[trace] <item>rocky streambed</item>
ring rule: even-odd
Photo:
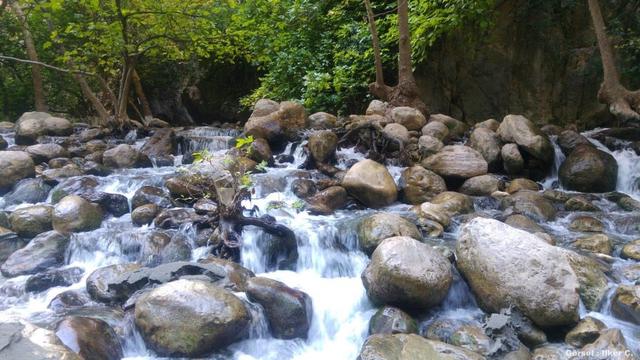
[[[1,123],[0,186],[3,192],[0,216],[0,359],[153,359],[157,358],[268,359],[583,359],[636,358],[640,349],[640,132],[636,129],[598,129],[582,133],[552,126],[539,127],[517,114],[472,125],[443,115],[424,116],[416,110],[372,102],[366,114],[340,119],[325,113],[307,114],[299,104],[261,100],[243,128],[221,127],[171,128],[157,120],[153,127],[120,134],[40,113],[26,113],[15,123]],[[227,217],[229,180],[250,195],[238,201],[241,217]],[[239,233],[237,248],[231,240]]]

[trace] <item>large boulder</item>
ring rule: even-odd
[[[307,145],[311,156],[316,163],[325,163],[332,159],[335,155],[335,153],[338,143],[338,137],[333,131],[327,130],[313,132],[309,137]]]
[[[103,320],[88,317],[74,316],[69,316],[58,324],[56,330],[56,335],[61,342],[71,350],[85,359],[108,360],[120,360],[123,356],[122,348],[118,336],[108,323]]]
[[[498,170],[501,163],[501,152],[502,144],[499,137],[495,132],[483,127],[479,127],[474,129],[469,138],[468,144],[467,145],[480,153],[487,162],[490,169],[494,170]]]
[[[131,200],[131,205],[134,210],[139,207],[145,205],[149,204],[153,204],[161,208],[168,208],[172,206],[171,200],[168,194],[162,189],[157,187],[149,186],[144,186],[136,190]],[[171,184],[176,184],[179,180],[175,178],[169,180],[173,180],[174,180]],[[173,185],[167,184],[167,187],[172,186]],[[170,183],[168,179],[166,183]],[[188,195],[188,191],[185,195]]]
[[[134,263],[127,263],[123,264],[119,264],[111,265],[97,269],[86,278],[86,290],[93,300],[105,303],[109,303],[116,302],[117,298],[117,294],[112,290],[109,289],[109,284],[117,281],[119,277],[128,272],[134,271],[141,268],[141,265]]]
[[[559,178],[561,183],[567,190],[571,190],[583,192],[607,192],[615,190],[617,182],[618,170],[618,164],[613,156],[590,145],[580,145],[574,148],[560,167],[559,172]]]
[[[69,241],[68,237],[56,231],[50,231],[39,235],[32,240],[23,248],[13,253],[4,263],[0,268],[3,276],[8,277],[12,277],[24,275],[34,274],[63,264],[66,250]]]
[[[433,171],[439,175],[447,178],[458,179],[458,180],[486,174],[488,170],[488,165],[486,161],[480,153],[469,147],[461,145],[450,145],[442,148],[441,151],[423,160],[421,165],[425,168]]]
[[[299,290],[291,288],[281,282],[272,279],[261,277],[252,277],[247,280],[246,293],[250,300],[259,303],[263,308],[268,321],[271,332],[274,337],[283,339],[306,338],[311,325],[312,315],[312,305],[311,298],[305,293]]]
[[[579,318],[580,287],[579,280],[567,256],[567,251],[548,244],[534,235],[492,219],[476,218],[463,227],[458,239],[456,249],[457,266],[468,282],[482,308],[489,312],[496,312],[512,306],[518,309],[538,326],[550,327],[574,324]]]
[[[0,151],[0,191],[5,191],[9,189],[18,181],[25,178],[32,177],[35,175],[35,166],[32,159],[28,153],[20,151]]]
[[[480,360],[485,357],[466,349],[438,341],[430,340],[414,334],[377,334],[368,337],[362,348],[357,360],[466,360]]]
[[[410,131],[419,130],[426,125],[427,121],[425,117],[419,110],[409,107],[396,107],[391,110],[391,117],[394,122],[403,126]]]
[[[103,153],[103,164],[110,168],[131,168],[148,166],[151,164],[149,158],[134,147],[126,144],[121,144],[111,149],[107,150]]]
[[[418,165],[403,170],[399,182],[400,196],[403,202],[410,204],[419,204],[430,200],[435,196],[447,190],[447,187],[444,179],[437,174]]]
[[[497,191],[501,190],[502,181],[494,175],[488,174],[474,177],[467,179],[462,185],[459,190],[461,193],[472,196],[489,196],[493,193]]]
[[[15,138],[16,144],[21,145],[30,145],[36,143],[37,138],[44,135],[57,136],[67,136],[72,134],[73,130],[72,124],[67,120],[63,118],[55,117],[43,112],[26,112],[17,120],[15,128],[16,133]]]
[[[324,112],[318,112],[309,116],[308,120],[309,122],[309,128],[319,130],[324,129],[330,129],[336,127],[337,123],[337,116]]]
[[[272,144],[294,136],[297,132],[306,128],[308,120],[305,109],[302,105],[293,102],[287,101],[280,103],[277,109],[272,102],[260,100],[265,104],[256,104],[254,111],[244,126],[244,131],[246,135],[250,135],[256,138],[264,138]]]
[[[343,208],[347,203],[347,199],[348,195],[346,190],[340,186],[331,186],[311,196],[306,199],[307,204],[307,208],[311,213],[320,214],[330,214],[339,209]]]
[[[506,115],[496,132],[505,143],[515,143],[521,149],[534,158],[542,162],[543,166],[549,166],[553,164],[554,158],[554,149],[547,135],[541,132],[539,128],[529,120],[523,116],[519,115]]]
[[[365,205],[373,208],[377,208],[390,205],[397,200],[397,188],[393,178],[385,166],[369,159],[365,159],[360,161],[351,167],[347,172],[342,181],[342,186],[354,197]]]
[[[135,323],[148,346],[161,356],[184,357],[199,357],[220,349],[242,338],[248,334],[251,316],[243,302],[230,292],[206,281],[181,279],[164,284],[142,295],[135,304]]]
[[[20,236],[28,238],[32,238],[40,234],[52,229],[52,207],[48,205],[35,205],[18,209],[11,213],[9,217],[12,230]]]
[[[79,196],[75,195],[69,195],[62,199],[54,208],[52,218],[53,228],[62,233],[79,232],[90,231],[99,228],[102,221],[103,213],[100,207],[96,204],[94,204]]]
[[[465,134],[468,129],[468,125],[465,123],[452,117],[442,114],[431,114],[428,121],[429,123],[438,122],[443,124],[447,127],[450,138],[455,139],[459,139],[463,138]]]
[[[503,168],[507,174],[511,175],[515,175],[521,173],[524,169],[525,164],[522,155],[519,150],[517,144],[510,143],[503,146],[501,150],[501,157],[503,161]]]
[[[446,296],[452,281],[451,264],[442,254],[430,246],[408,237],[399,236],[387,239],[382,242],[372,254],[371,261],[362,274],[362,279],[368,296],[373,303],[380,305],[393,305],[405,310],[416,311],[422,311],[439,304]]]
[[[416,225],[409,221],[395,214],[381,212],[372,215],[362,220],[358,227],[358,243],[361,250],[367,254],[370,255],[382,241],[388,238],[399,236],[409,237],[418,240],[422,240],[422,236]]]

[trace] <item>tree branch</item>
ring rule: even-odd
[[[76,74],[86,75],[91,76],[95,76],[95,74],[93,73],[78,70],[70,69],[63,68],[52,65],[38,61],[31,60],[18,58],[10,56],[2,55],[0,53],[0,60],[9,60],[23,63],[40,65],[41,66],[58,71],[67,73]]]

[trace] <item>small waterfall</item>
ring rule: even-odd
[[[543,188],[546,189],[555,188],[553,187],[561,188],[558,177],[559,173],[559,168],[566,158],[559,145],[557,141],[557,136],[550,136],[550,140],[553,146],[554,150],[554,162],[552,170],[548,177],[542,182]]]
[[[183,155],[199,151],[206,150],[212,153],[221,150],[229,149],[232,139],[240,135],[240,131],[233,129],[224,129],[209,127],[200,127],[180,132],[179,135],[184,141],[179,145]]]

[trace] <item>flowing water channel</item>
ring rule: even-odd
[[[360,220],[375,210],[341,210],[330,216],[313,215],[295,210],[291,205],[299,199],[290,191],[290,183],[302,171],[298,168],[305,160],[301,144],[290,144],[284,151],[294,156],[292,162],[268,169],[266,173],[254,175],[255,194],[245,207],[257,209],[257,215],[269,214],[295,231],[298,243],[297,270],[268,272],[262,230],[248,227],[243,233],[242,264],[259,275],[279,280],[310,295],[313,306],[313,318],[308,340],[275,340],[268,335],[265,321],[257,305],[251,338],[232,345],[225,353],[215,354],[213,358],[258,359],[355,359],[367,335],[369,319],[376,311],[367,298],[360,276],[369,259],[357,247],[357,226]],[[127,250],[140,238],[153,231],[153,226],[137,227],[131,224],[130,213],[118,218],[108,218],[98,230],[73,235],[66,257],[66,266],[83,268],[85,276],[70,287],[56,287],[37,294],[26,293],[23,289],[27,276],[0,280],[0,322],[24,320],[49,328],[64,315],[47,308],[52,299],[64,290],[84,288],[86,277],[94,270],[108,265],[139,260],[137,254]],[[179,171],[179,158],[175,166],[120,170],[106,177],[97,177],[100,191],[122,194],[130,199],[138,188],[145,185],[160,186]],[[444,303],[419,319],[423,329],[436,318],[458,319],[479,325],[483,315],[465,282],[456,274],[454,283]],[[75,311],[104,319],[117,329],[123,340],[125,359],[155,359],[154,353],[147,349],[131,318],[120,311],[95,304]],[[614,156],[619,164],[618,190],[640,200],[640,157],[631,150],[611,151],[593,140],[600,147]],[[184,154],[206,148],[211,152],[224,151],[235,132],[210,128],[193,130],[191,143],[183,145]],[[596,202],[604,209],[603,218],[608,227],[607,232],[622,240],[630,241],[640,237],[636,228],[622,226],[632,214],[612,211],[613,206],[604,199]],[[604,321],[608,326],[622,329],[630,348],[640,350],[639,327],[612,317],[607,300],[599,311],[588,314]],[[559,213],[558,219],[542,226],[565,247],[572,239],[566,225],[576,213]],[[427,243],[454,248],[459,223],[455,221],[442,238],[424,239]],[[340,149],[337,154],[339,166],[345,168],[364,156],[351,149]],[[207,248],[195,248],[195,228],[188,226],[178,229],[192,242],[192,261],[207,254]],[[476,210],[491,216],[499,214],[495,202],[477,197]],[[412,217],[408,205],[396,204],[382,210]],[[546,188],[558,187],[557,168],[543,184]],[[618,269],[629,262],[615,257],[613,268]],[[397,179],[402,168],[391,167],[390,171]],[[556,160],[561,161],[563,156],[557,145]],[[624,282],[623,276],[615,276],[617,282]],[[274,202],[290,206],[273,207]]]

